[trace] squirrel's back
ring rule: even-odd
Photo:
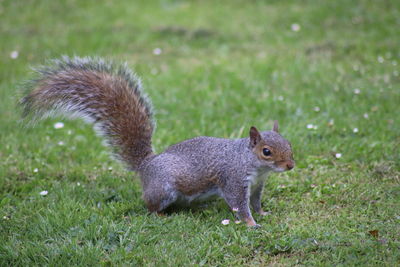
[[[47,66],[36,69],[39,77],[30,84],[28,93],[21,101],[25,117],[41,118],[56,114],[82,118],[93,123],[97,132],[104,137],[107,143],[112,149],[117,158],[123,161],[133,170],[137,169],[145,158],[153,154],[151,144],[151,139],[154,128],[154,123],[152,119],[152,109],[151,104],[142,91],[140,81],[125,64],[121,65],[115,65],[100,59],[90,58],[64,57],[59,60],[54,60]]]

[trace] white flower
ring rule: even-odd
[[[385,62],[384,61],[384,58],[381,56],[378,57],[378,62],[381,63]]]
[[[237,208],[233,208],[232,211],[234,212],[238,212],[239,209]]]
[[[46,196],[48,193],[48,191],[44,190],[45,191],[41,191],[39,194],[42,196]]]
[[[313,108],[315,109],[314,110],[315,112],[319,112],[320,110],[321,109],[317,106]]]
[[[240,224],[242,222],[239,220],[235,220],[235,224]]]
[[[284,99],[284,97],[282,96],[278,96],[278,100],[281,101],[285,100]]]
[[[370,116],[366,113],[362,115],[364,116],[363,117],[366,119],[370,118],[368,117]]]
[[[227,225],[231,222],[230,221],[229,219],[225,219],[221,221],[221,224],[226,225]]]
[[[354,94],[360,94],[361,90],[357,88],[355,89],[354,90]]]
[[[73,134],[72,133],[72,130],[68,130],[67,133],[69,135]]]
[[[64,144],[64,142],[63,141],[59,141],[58,144],[59,146],[63,146]]]
[[[358,133],[359,132],[358,128],[354,128],[353,131],[354,133]]]
[[[34,168],[33,172],[36,173],[38,172],[38,168]]]
[[[337,159],[341,158],[342,156],[342,154],[340,153],[336,153],[335,156]]]
[[[301,28],[299,24],[295,23],[291,25],[291,30],[295,32],[301,31],[300,30]]]
[[[54,128],[56,129],[60,129],[64,127],[64,123],[60,122],[58,122],[54,124]]]
[[[113,169],[110,165],[110,167],[108,167],[108,170],[111,171]]]
[[[160,55],[162,52],[161,48],[156,48],[153,50],[153,54],[156,55]]]
[[[19,52],[17,51],[12,51],[10,54],[11,59],[15,59],[18,58],[19,54]]]
[[[307,129],[312,129],[317,130],[318,128],[318,126],[316,125],[311,124],[307,124]]]
[[[77,182],[77,186],[80,186],[81,185],[80,182]]]

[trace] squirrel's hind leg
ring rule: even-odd
[[[150,212],[156,212],[157,214],[161,214],[163,210],[164,210],[178,199],[178,193],[173,190],[168,190],[164,187],[157,186],[159,187],[150,187],[144,188],[143,197],[147,207]]]
[[[167,153],[163,153],[154,157],[143,166],[140,173],[143,191],[143,198],[150,212],[160,212],[164,210],[169,206],[178,200],[179,193],[174,183],[181,170],[185,168],[185,162],[178,157]]]

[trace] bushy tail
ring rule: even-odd
[[[154,123],[152,119],[152,109],[151,104],[142,91],[140,81],[125,64],[117,66],[100,59],[74,57],[74,58],[63,57],[59,60],[54,60],[47,66],[36,69],[39,75],[38,79],[32,82],[27,95],[21,101],[24,117],[30,116],[35,119],[56,115],[65,115],[82,118],[93,123],[95,129],[106,141],[118,159],[126,163],[130,169],[137,170],[144,158],[152,154],[151,138],[154,128]]]

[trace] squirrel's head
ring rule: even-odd
[[[250,129],[250,147],[257,159],[258,167],[266,167],[276,172],[281,172],[293,169],[295,165],[291,145],[288,141],[279,134],[278,127],[278,123],[279,122],[275,121],[272,131],[260,132],[253,126]]]

